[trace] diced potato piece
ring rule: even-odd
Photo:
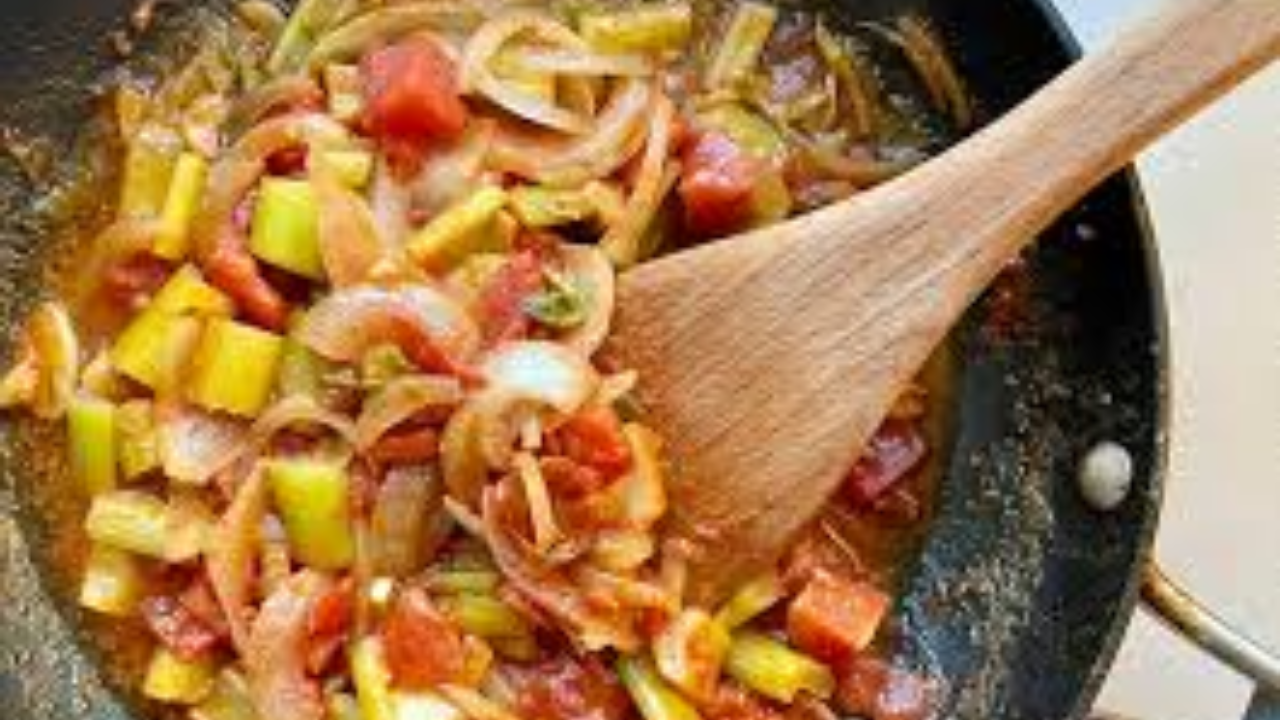
[[[116,486],[116,447],[115,443],[116,409],[112,403],[98,399],[80,398],[73,401],[68,410],[68,438],[71,470],[74,477],[90,497],[111,490]]]
[[[175,315],[188,314],[203,316],[213,316],[228,317],[234,312],[234,304],[226,295],[205,281],[197,268],[192,265],[184,265],[173,274],[152,300],[148,309]]]
[[[267,178],[262,181],[252,221],[249,250],[260,260],[281,269],[318,281],[324,280],[325,275],[318,234],[319,210],[311,184],[305,180],[277,178]]]
[[[607,12],[586,14],[580,19],[579,28],[584,39],[598,51],[612,53],[640,52],[651,53],[682,51],[686,46],[692,33],[693,19],[692,7],[687,2],[641,5]]]
[[[128,553],[113,547],[95,543],[90,548],[80,588],[79,603],[82,607],[107,615],[118,617],[126,617],[133,614],[143,594],[145,587],[140,567],[136,558]]]
[[[493,227],[507,201],[507,193],[498,187],[484,187],[442,213],[415,234],[409,241],[408,250],[412,258],[426,269],[437,272],[447,272],[471,255],[486,252],[504,252],[509,248],[502,244],[502,233],[495,233]]]
[[[111,359],[114,366],[120,373],[150,388],[159,395],[173,395],[179,390],[182,376],[201,337],[202,323],[197,318],[175,315],[149,309],[139,314],[117,339],[111,351]]]
[[[195,153],[184,152],[179,157],[174,168],[160,215],[160,228],[153,250],[157,256],[175,261],[183,260],[189,255],[191,247],[191,225],[204,193],[208,171],[208,161]]]
[[[211,411],[220,411],[252,418],[263,409],[271,397],[284,344],[282,337],[226,319],[215,319],[208,322],[192,360],[187,396],[191,402]]]
[[[216,672],[212,661],[208,659],[186,660],[161,647],[155,651],[149,664],[143,684],[143,693],[149,698],[163,702],[187,705],[195,705],[204,700],[210,693],[214,686]]]
[[[355,556],[349,505],[349,479],[345,470],[336,464],[307,460],[277,460],[268,465],[267,474],[273,493],[275,505],[284,522],[291,552],[297,561],[314,568],[324,570],[340,570],[349,566]]]

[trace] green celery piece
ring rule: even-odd
[[[81,398],[73,401],[68,410],[68,428],[70,462],[73,476],[90,497],[115,489],[117,477],[115,435],[116,421],[116,406],[110,402],[97,399]]]
[[[546,271],[547,286],[543,290],[527,299],[522,308],[525,313],[544,326],[557,330],[568,330],[580,326],[586,319],[586,309],[588,302],[582,290],[561,274],[553,271]]]
[[[693,10],[689,3],[664,3],[660,4],[641,5],[605,12],[586,12],[579,18],[579,29],[584,39],[597,51],[610,53],[641,52],[645,53],[678,52],[687,46],[693,28]]]
[[[178,392],[182,376],[200,338],[203,324],[197,318],[171,314],[149,308],[138,315],[117,339],[110,352],[112,364],[119,372],[150,388],[159,395],[169,396]]]
[[[205,281],[200,272],[194,265],[187,264],[178,269],[169,279],[152,300],[149,309],[174,315],[190,314],[202,316],[230,317],[234,311],[234,304],[225,294]]]
[[[123,218],[157,218],[163,210],[171,177],[179,150],[181,140],[170,130],[156,126],[147,126],[138,131],[136,137],[130,138],[122,170],[118,215]]]
[[[504,602],[490,595],[465,593],[440,600],[442,609],[460,625],[464,631],[483,639],[508,638],[518,638],[527,636],[532,632],[523,618]]]
[[[648,661],[633,657],[623,657],[618,660],[616,668],[621,681],[644,720],[700,720],[700,716],[696,709],[675,690],[662,679]]]
[[[158,256],[173,261],[183,261],[191,251],[191,226],[203,196],[208,174],[208,163],[204,158],[194,153],[184,152],[177,158],[160,215],[160,229],[152,251]]]
[[[351,648],[349,654],[352,680],[355,687],[362,720],[400,720],[395,710],[390,684],[390,675],[385,663],[381,643],[377,635],[371,635],[357,641]]]
[[[771,608],[786,595],[781,579],[776,571],[770,571],[749,581],[738,588],[730,598],[715,614],[715,620],[727,630],[733,630],[743,625]]]
[[[740,632],[734,635],[725,664],[726,673],[748,688],[775,701],[790,704],[802,691],[823,700],[831,696],[835,683],[830,668],[768,636],[752,632]]]
[[[326,277],[319,245],[319,210],[311,184],[305,180],[278,178],[267,178],[262,181],[253,216],[250,237],[250,250],[259,259],[268,264],[313,280],[322,281]]]
[[[110,546],[94,543],[90,548],[82,580],[78,599],[81,607],[114,617],[127,617],[133,614],[145,591],[144,579],[137,559],[129,553]]]
[[[596,208],[584,192],[579,189],[564,189],[535,186],[520,186],[510,191],[510,200],[511,212],[520,223],[526,227],[541,228],[561,226],[588,220],[595,216]]]
[[[307,566],[321,570],[343,570],[351,564],[355,552],[349,505],[349,479],[345,469],[335,464],[309,460],[276,460],[267,465],[267,476],[272,489],[276,508],[281,514],[294,558]]]
[[[211,659],[205,658],[190,660],[179,657],[163,647],[158,647],[154,652],[143,682],[143,694],[150,699],[173,704],[194,705],[204,700],[213,691],[216,670]]]
[[[157,444],[157,434],[151,402],[146,400],[135,400],[119,405],[116,414],[116,451],[121,473],[125,481],[132,481],[158,469],[161,465]]]
[[[282,75],[300,69],[317,39],[344,10],[345,0],[301,0],[293,10],[280,36],[267,61],[267,71],[274,75]]]
[[[706,76],[706,86],[713,89],[732,89],[748,78],[758,67],[761,55],[777,21],[779,11],[773,6],[749,0],[738,5],[734,12],[728,28],[709,65]]]
[[[501,579],[497,571],[482,569],[442,569],[432,573],[429,577],[428,583],[433,590],[443,593],[462,594],[489,594],[495,592]]]
[[[93,499],[84,522],[86,532],[90,539],[105,546],[157,559],[166,559],[166,549],[168,533],[168,508],[162,500],[146,493],[130,490],[118,490],[98,495]]]
[[[506,252],[509,248],[509,239],[501,232],[495,232],[494,224],[500,222],[502,209],[507,203],[507,193],[501,188],[486,186],[444,211],[411,237],[408,244],[408,251],[412,258],[426,269],[437,272],[447,272],[475,253]]]
[[[244,417],[253,417],[263,409],[272,395],[284,346],[282,337],[220,317],[208,321],[192,360],[186,395],[190,401],[208,410],[224,412]]]

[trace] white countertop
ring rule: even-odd
[[[1231,621],[1249,628],[1271,648],[1280,649],[1280,404],[1280,67],[1274,67],[1148,153],[1139,164],[1156,232],[1171,313],[1174,405],[1166,504],[1157,542],[1157,556],[1167,571]],[[1242,716],[1251,689],[1249,684],[1206,657],[1140,612],[1133,622],[1115,668],[1097,705],[1103,709],[1146,720],[1233,720]],[[1158,5],[1159,0],[1058,0],[1058,5],[1088,47],[1098,47],[1129,20]]]

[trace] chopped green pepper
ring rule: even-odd
[[[561,226],[588,220],[596,215],[597,209],[585,192],[579,189],[563,189],[538,186],[520,186],[510,191],[510,200],[511,212],[522,225],[533,228],[540,228]]]
[[[251,252],[260,260],[281,269],[318,281],[325,278],[324,266],[319,246],[319,209],[310,181],[271,177],[262,181],[253,216],[249,244]]]
[[[467,593],[480,594],[493,593],[497,588],[501,579],[496,571],[483,569],[449,569],[433,572],[429,577],[428,582],[431,588],[437,592],[463,594]]]
[[[742,585],[718,611],[714,619],[727,630],[733,630],[743,625],[768,610],[785,596],[785,590],[782,585],[781,579],[776,572],[770,571]]]
[[[149,664],[143,684],[143,694],[149,698],[163,702],[187,705],[195,705],[204,700],[210,693],[214,686],[215,678],[215,669],[210,659],[198,659],[190,660],[178,657],[170,651],[162,647],[155,651]]]
[[[442,213],[417,232],[408,242],[408,251],[417,262],[429,270],[442,272],[450,270],[471,255],[484,252],[505,252],[508,248],[500,233],[495,233],[492,226],[498,222],[508,194],[499,187],[485,186]]]
[[[189,264],[183,266],[173,274],[152,300],[148,309],[174,315],[191,314],[201,316],[229,317],[234,312],[234,304],[226,295],[206,282],[199,271],[195,266]]]
[[[221,318],[209,320],[192,360],[187,396],[190,401],[208,410],[225,412],[251,418],[264,408],[272,393],[284,344],[283,338],[249,326]]]
[[[179,157],[174,167],[160,215],[160,226],[153,250],[158,257],[180,262],[187,257],[191,248],[191,230],[192,222],[203,195],[208,173],[208,162],[194,153],[184,152]]]
[[[830,697],[834,688],[834,678],[829,668],[815,660],[765,635],[751,632],[741,632],[734,635],[725,664],[725,670],[730,676],[750,689],[778,702],[791,703],[799,693],[805,692],[824,700]]]
[[[153,416],[153,408],[151,402],[144,400],[135,400],[119,405],[116,414],[116,453],[123,478],[128,481],[135,480],[158,469],[161,465],[157,444],[157,432]]]
[[[586,319],[588,301],[582,289],[578,287],[558,272],[546,271],[547,286],[543,290],[527,299],[522,308],[525,313],[542,325],[555,330],[569,330],[582,324]]]
[[[349,566],[355,553],[349,506],[349,478],[342,466],[311,460],[276,460],[267,465],[267,476],[271,486],[276,507],[283,519],[293,556],[305,565],[322,570],[340,570]]]
[[[777,21],[778,12],[775,7],[758,2],[746,1],[737,6],[722,40],[710,62],[706,76],[706,86],[715,89],[725,88],[733,89],[753,74],[759,63],[761,55]]]
[[[267,71],[274,75],[280,75],[299,69],[305,61],[308,54],[318,38],[342,12],[345,0],[301,0],[289,15],[288,20],[267,61]]]
[[[201,321],[193,317],[175,315],[150,308],[138,315],[117,339],[111,350],[111,362],[119,372],[150,388],[159,395],[173,395],[179,390],[181,378],[200,339],[202,327]]]
[[[516,638],[527,636],[531,633],[531,629],[521,616],[505,603],[493,596],[481,594],[464,593],[454,596],[445,598],[440,601],[442,609],[458,623],[464,631],[483,639]]]
[[[696,709],[675,690],[662,679],[647,660],[631,657],[623,657],[618,660],[617,671],[622,682],[644,720],[700,720],[700,716]]]
[[[68,410],[68,436],[71,470],[75,479],[91,497],[114,489],[116,482],[116,447],[115,443],[116,409],[112,403],[98,399],[78,398],[72,402]]]
[[[693,27],[693,12],[690,4],[681,2],[637,6],[600,13],[584,13],[579,21],[579,30],[584,39],[595,49],[602,52],[617,53],[636,52],[653,53],[682,51],[688,43]]]
[[[80,588],[79,603],[82,607],[107,615],[118,617],[126,617],[133,614],[145,589],[142,574],[136,558],[124,551],[102,544],[94,543],[90,548]]]

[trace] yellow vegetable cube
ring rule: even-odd
[[[271,396],[284,346],[283,337],[225,319],[213,319],[208,322],[193,356],[186,396],[190,401],[208,410],[248,417],[254,416],[264,408]]]

